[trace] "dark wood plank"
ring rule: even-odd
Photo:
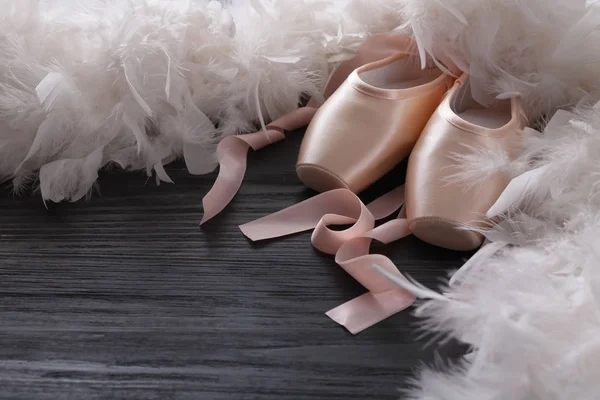
[[[249,173],[240,193],[224,213],[202,229],[197,226],[201,216],[201,200],[215,176],[190,177],[180,163],[166,168],[177,184],[156,186],[139,173],[104,172],[99,180],[101,195],[95,194],[89,202],[43,206],[39,196],[15,198],[5,190],[0,197],[1,210],[0,233],[0,399],[94,399],[256,399],[397,398],[405,379],[421,361],[430,361],[437,350],[447,358],[462,354],[462,347],[452,344],[439,349],[423,348],[425,342],[417,340],[414,317],[405,311],[354,337],[325,317],[327,310],[362,293],[364,289],[337,267],[331,258],[313,250],[307,233],[254,246],[243,237],[236,226],[314,195],[297,180],[293,166],[301,135],[295,132],[286,141],[251,155]],[[409,237],[384,249],[404,271],[426,284],[434,285],[446,270],[460,266],[468,255],[435,248]],[[364,196],[370,198],[404,180],[401,166]]]

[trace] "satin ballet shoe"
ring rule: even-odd
[[[300,150],[296,168],[300,180],[308,187],[320,192],[345,187],[355,193],[359,193],[375,182],[408,156],[424,127],[445,93],[452,85],[453,79],[432,64],[421,70],[414,54],[401,52],[381,60],[364,65],[354,70],[342,84],[317,111],[307,129]]]
[[[502,100],[490,107],[483,107],[472,98],[467,74],[456,81],[426,126],[409,158],[406,181],[406,211],[410,230],[415,236],[428,243],[451,250],[468,251],[480,247],[484,236],[468,228],[479,228],[490,225],[484,218],[485,214],[502,193],[509,181],[509,176],[502,172],[494,173],[483,181],[467,182],[457,179],[463,171],[459,161],[473,156],[502,151],[511,159],[517,156],[520,149],[520,133],[528,123],[519,98]]]
[[[241,186],[246,169],[246,157],[250,148],[256,151],[284,139],[287,132],[295,131],[309,124],[321,102],[328,99],[346,80],[351,73],[361,66],[381,60],[399,53],[417,54],[417,47],[415,41],[408,36],[391,33],[384,33],[371,36],[361,45],[353,57],[339,64],[334,70],[330,76],[320,99],[312,98],[306,106],[298,108],[286,114],[267,124],[261,117],[260,102],[256,104],[258,117],[261,121],[262,128],[259,132],[228,136],[221,140],[217,148],[217,156],[219,164],[219,174],[212,188],[203,199],[204,213],[201,224],[205,223],[220,213],[232,200]],[[197,163],[194,158],[198,155],[197,145],[184,145],[184,153],[188,169],[193,173],[202,174],[207,172],[202,163]]]

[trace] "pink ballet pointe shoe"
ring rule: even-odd
[[[317,191],[322,192],[338,188],[346,188],[355,193],[359,193],[378,180],[409,155],[419,136],[444,94],[452,84],[454,79],[432,65],[422,69],[408,47],[406,52],[401,52],[381,60],[367,64],[353,71],[341,85],[317,111],[307,130],[301,146],[297,163],[297,174],[305,185]]]
[[[246,156],[250,148],[254,150],[258,150],[284,139],[286,133],[308,125],[320,105],[316,99],[311,99],[307,106],[296,109],[267,124],[263,121],[263,130],[253,133],[227,136],[219,144],[217,148],[217,155],[219,163],[219,174],[213,186],[207,195],[203,198],[204,214],[201,224],[205,223],[220,213],[235,196],[242,183],[246,169]],[[323,98],[327,99],[345,82],[347,77],[360,66],[384,59],[400,52],[416,53],[416,44],[410,37],[391,33],[372,35],[360,47],[354,57],[339,64],[330,77],[323,93]],[[185,156],[190,170],[189,157]],[[261,112],[257,110],[260,117]]]
[[[484,181],[466,182],[455,179],[461,174],[460,160],[482,151],[504,151],[508,157],[514,158],[520,149],[520,134],[527,123],[520,100],[516,98],[501,101],[490,107],[483,107],[472,99],[467,75],[463,75],[448,93],[426,126],[409,158],[406,181],[406,211],[410,231],[420,239],[434,245],[454,250],[468,251],[479,247],[483,241],[483,235],[465,228],[480,228],[486,226],[485,214],[502,193],[511,178],[502,172],[495,173]]]

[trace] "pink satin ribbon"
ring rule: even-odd
[[[203,199],[204,214],[201,225],[220,213],[231,201],[239,190],[246,171],[247,153],[250,148],[256,151],[266,146],[285,139],[285,131],[291,131],[307,126],[317,109],[311,106],[306,106],[284,115],[267,126],[266,130],[248,134],[230,136],[221,140],[217,148],[217,156],[220,166],[218,176],[212,188]]]
[[[404,201],[404,187],[401,186],[366,205],[351,191],[344,189],[338,189],[321,194],[271,215],[240,226],[244,235],[253,241],[265,240],[314,229],[311,239],[313,246],[326,254],[335,254],[336,263],[366,288],[368,292],[327,312],[327,316],[350,331],[354,335],[371,326],[408,307],[415,301],[415,296],[403,289],[372,269],[371,265],[376,264],[392,272],[400,272],[389,258],[378,254],[368,254],[372,239],[387,244],[409,235],[408,223],[402,211],[396,219],[375,227],[376,221],[389,216],[401,207]],[[339,231],[329,229],[330,225],[347,225],[352,224],[349,228]]]

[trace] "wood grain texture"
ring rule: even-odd
[[[88,202],[44,206],[39,196],[15,198],[5,190],[0,197],[1,210],[0,233],[0,399],[46,400],[77,399],[201,399],[395,399],[419,362],[432,360],[434,351],[450,358],[461,354],[463,349],[454,343],[441,348],[424,348],[415,331],[416,320],[407,311],[397,315],[354,337],[328,319],[323,313],[365,291],[329,258],[311,247],[308,233],[257,245],[251,244],[240,233],[237,226],[314,195],[297,180],[293,165],[302,134],[293,132],[286,141],[251,155],[249,174],[238,196],[225,212],[203,228],[199,228],[202,196],[207,192],[215,176],[192,177],[180,163],[166,169],[177,184],[156,186],[139,173],[103,172],[99,181],[100,192]],[[433,286],[446,271],[460,266],[469,255],[434,248],[412,237],[386,247],[377,246],[414,278]],[[364,196],[371,197],[403,181],[402,166]]]

